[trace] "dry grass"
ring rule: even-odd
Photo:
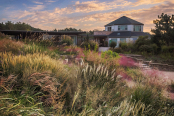
[[[65,73],[66,75],[66,73],[63,62],[61,60],[57,60],[53,59],[47,55],[43,54],[28,54],[24,56],[22,55],[15,56],[11,53],[1,53],[0,55],[2,67],[4,71],[4,74],[7,75],[13,74],[18,75],[18,74],[23,76],[24,78],[29,76],[30,75],[35,72],[39,72],[50,71],[56,75],[58,76],[62,76],[62,78]]]
[[[87,52],[86,53],[86,60],[89,64],[93,65],[94,64],[98,64],[96,65],[102,64],[109,68],[109,70],[112,70],[118,67],[119,66],[119,62],[117,61],[119,61],[119,57],[111,57],[107,56],[109,57],[104,57],[102,58],[100,53],[91,51]]]
[[[3,39],[1,40],[0,41],[0,52],[6,52],[4,51],[9,52],[11,52],[15,54],[19,54],[20,49],[24,46],[24,43],[19,41],[18,42],[8,39]]]

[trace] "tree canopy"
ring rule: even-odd
[[[160,17],[158,14],[158,19],[154,20],[153,22],[155,25],[155,29],[152,29],[151,32],[154,33],[154,40],[159,42],[164,43],[167,45],[171,45],[169,44],[174,43],[174,15],[170,16],[166,14],[162,13]]]
[[[35,28],[30,25],[23,22],[24,23],[18,22],[14,23],[10,21],[6,21],[8,22],[2,23],[4,22],[0,23],[0,30],[21,30],[34,31],[44,31],[38,28]]]
[[[81,32],[83,30],[79,29],[78,29],[70,27],[70,28],[61,29],[58,31],[80,31]]]

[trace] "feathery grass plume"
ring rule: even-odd
[[[99,65],[97,64],[102,64],[109,68],[110,72],[111,71],[115,68],[119,66],[119,62],[118,61],[119,57],[118,56],[114,57],[110,57],[110,54],[109,56],[107,55],[109,57],[103,57],[105,58],[101,57],[101,55],[99,53],[91,51],[92,52],[87,52],[86,55],[85,60],[91,65],[95,65],[93,64]]]
[[[23,55],[27,54],[42,53],[46,55],[48,55],[52,58],[59,59],[59,56],[56,50],[52,51],[47,48],[44,47],[39,45],[33,44],[29,44],[31,45],[26,45],[21,48],[21,51]]]
[[[0,111],[0,115],[4,116],[8,116],[11,115],[9,116],[24,115],[31,115],[29,116],[33,115],[44,116],[45,114],[45,112],[40,107],[41,104],[42,106],[42,102],[38,102],[31,96],[25,94],[21,96],[17,96],[13,94],[2,95],[1,93],[0,98],[0,104],[1,106]],[[25,99],[25,103],[24,101]]]
[[[35,72],[39,72],[50,71],[48,70],[53,71],[51,72],[56,74],[54,75],[61,76],[65,75],[67,74],[65,69],[64,67],[65,65],[61,62],[63,61],[53,59],[47,55],[43,54],[28,54],[24,56],[22,55],[17,56],[13,56],[12,53],[1,53],[0,55],[2,66],[4,73],[4,75],[8,75],[13,74],[23,76],[24,78]]]
[[[41,96],[40,92],[36,92],[30,91],[31,89],[20,90],[15,88],[15,86],[19,86],[22,88],[26,88],[26,86],[22,85],[17,85],[18,81],[16,77],[16,76],[11,75],[7,77],[9,78],[4,78],[4,81],[3,86],[0,86],[0,107],[1,105],[0,111],[0,115],[7,116],[12,115],[10,116],[23,115],[34,115],[43,116],[45,113],[43,108],[42,110],[42,102],[39,100],[40,94]],[[23,92],[24,90],[25,92],[25,93]],[[2,76],[1,79],[3,78]]]
[[[1,40],[0,41],[0,52],[12,52],[14,54],[19,54],[20,53],[20,49],[24,46],[24,43],[19,41],[18,42],[8,39],[3,39]]]
[[[13,97],[17,97],[21,103],[24,107],[32,107],[34,108],[32,105],[36,105],[35,106],[35,108],[39,108],[42,106],[42,110],[47,113],[51,112],[53,113],[62,112],[64,105],[64,97],[67,90],[65,84],[67,80],[66,79],[62,82],[55,76],[51,76],[51,73],[47,72],[42,72],[44,73],[35,73],[31,74],[28,78],[22,78],[20,79],[11,75],[7,78],[5,80],[4,86],[0,86],[0,89],[4,91],[0,91],[2,95],[12,95]],[[10,90],[6,91],[6,89],[5,88],[3,88],[5,87]],[[38,102],[39,103],[37,107],[37,105],[34,104]],[[20,114],[19,110],[18,112],[17,110],[16,112]],[[21,96],[24,96],[24,98],[19,97]],[[8,102],[6,99],[5,103]],[[23,81],[23,83],[19,83],[22,81]]]
[[[4,34],[5,33],[1,33],[0,31],[0,41],[2,39],[9,38],[9,36]]]
[[[151,87],[147,85],[140,85],[134,88],[134,92],[132,94],[131,100],[132,102],[136,102],[141,101],[143,103],[147,106],[151,106],[151,109],[153,110],[149,111],[149,114],[154,115],[160,115],[158,114],[163,112],[163,107],[165,110],[166,104],[166,100],[167,102],[166,97],[165,99],[162,95],[162,90],[158,90],[157,88]]]
[[[41,46],[35,45],[37,44],[34,44],[30,45],[25,45],[22,50],[25,54],[31,53],[29,54],[40,53],[45,53],[43,52],[47,51],[47,49]]]
[[[94,110],[98,109],[100,105],[104,105],[111,104],[111,106],[118,103],[122,99],[126,96],[125,95],[123,89],[125,88],[124,83],[125,82],[120,81],[117,78],[117,74],[116,76],[115,71],[111,72],[103,65],[93,65],[95,66],[87,65],[83,66],[85,67],[78,68],[76,74],[75,72],[72,74],[76,75],[75,78],[69,78],[68,83],[72,85],[71,86],[72,88],[70,90],[71,94],[70,94],[73,101],[71,107],[71,108],[74,111],[86,113],[85,109],[91,111],[92,109]]]
[[[30,84],[28,85],[31,86],[36,86],[37,88],[39,87],[41,92],[44,93],[44,96],[40,98],[44,100],[42,101],[44,106],[53,106],[54,110],[55,108],[57,112],[63,111],[62,110],[64,106],[64,102],[65,102],[63,98],[65,95],[67,90],[65,86],[64,86],[67,80],[66,78],[63,82],[62,82],[55,77],[53,76],[51,76],[51,74],[47,72],[43,73],[35,73],[28,77],[28,80]]]
[[[137,116],[139,115],[144,116],[146,113],[147,112],[152,109],[151,108],[150,106],[145,106],[145,104],[140,101],[136,102],[131,102],[127,99],[126,99],[124,100],[116,107],[111,108],[107,113],[109,115],[115,115],[130,116]]]
[[[163,77],[165,77],[165,75],[161,72],[157,70],[153,69],[151,70],[143,70],[142,73],[145,77],[144,83],[148,84],[147,85],[155,87],[159,89],[159,90],[164,89],[167,87],[168,83],[167,79]]]
[[[141,70],[137,69],[128,68],[126,72],[128,76],[129,76],[133,79],[132,80],[138,83],[143,83],[144,82],[146,78]]]
[[[73,40],[70,36],[66,35],[62,35],[61,38],[61,44],[65,44],[65,45],[69,46],[73,44]]]

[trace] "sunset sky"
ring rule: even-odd
[[[24,22],[29,24],[34,27],[43,29],[44,30],[63,29],[67,27],[71,27],[84,30],[82,31],[87,31],[96,29],[100,30],[104,30],[104,26],[110,22],[117,19],[122,16],[126,16],[136,20],[144,24],[144,32],[150,32],[151,28],[154,28],[153,20],[157,19],[159,14],[164,13],[170,15],[174,14],[174,0],[76,0],[20,0],[0,0],[0,22],[12,21],[13,22]]]

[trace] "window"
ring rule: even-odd
[[[118,28],[118,30],[127,30],[127,25],[119,25]]]
[[[141,31],[141,25],[134,25],[134,31]]]
[[[120,38],[120,42],[122,43],[126,43],[126,38]]]
[[[133,38],[133,43],[136,43],[134,42],[138,39],[137,38]]]
[[[108,27],[108,31],[111,31],[111,27]]]
[[[116,42],[116,44],[117,44],[117,38],[112,38],[112,39],[109,39],[109,46],[110,46],[110,44],[113,41]],[[117,46],[117,45],[116,45]]]
[[[120,33],[117,33],[117,35],[120,35]]]

